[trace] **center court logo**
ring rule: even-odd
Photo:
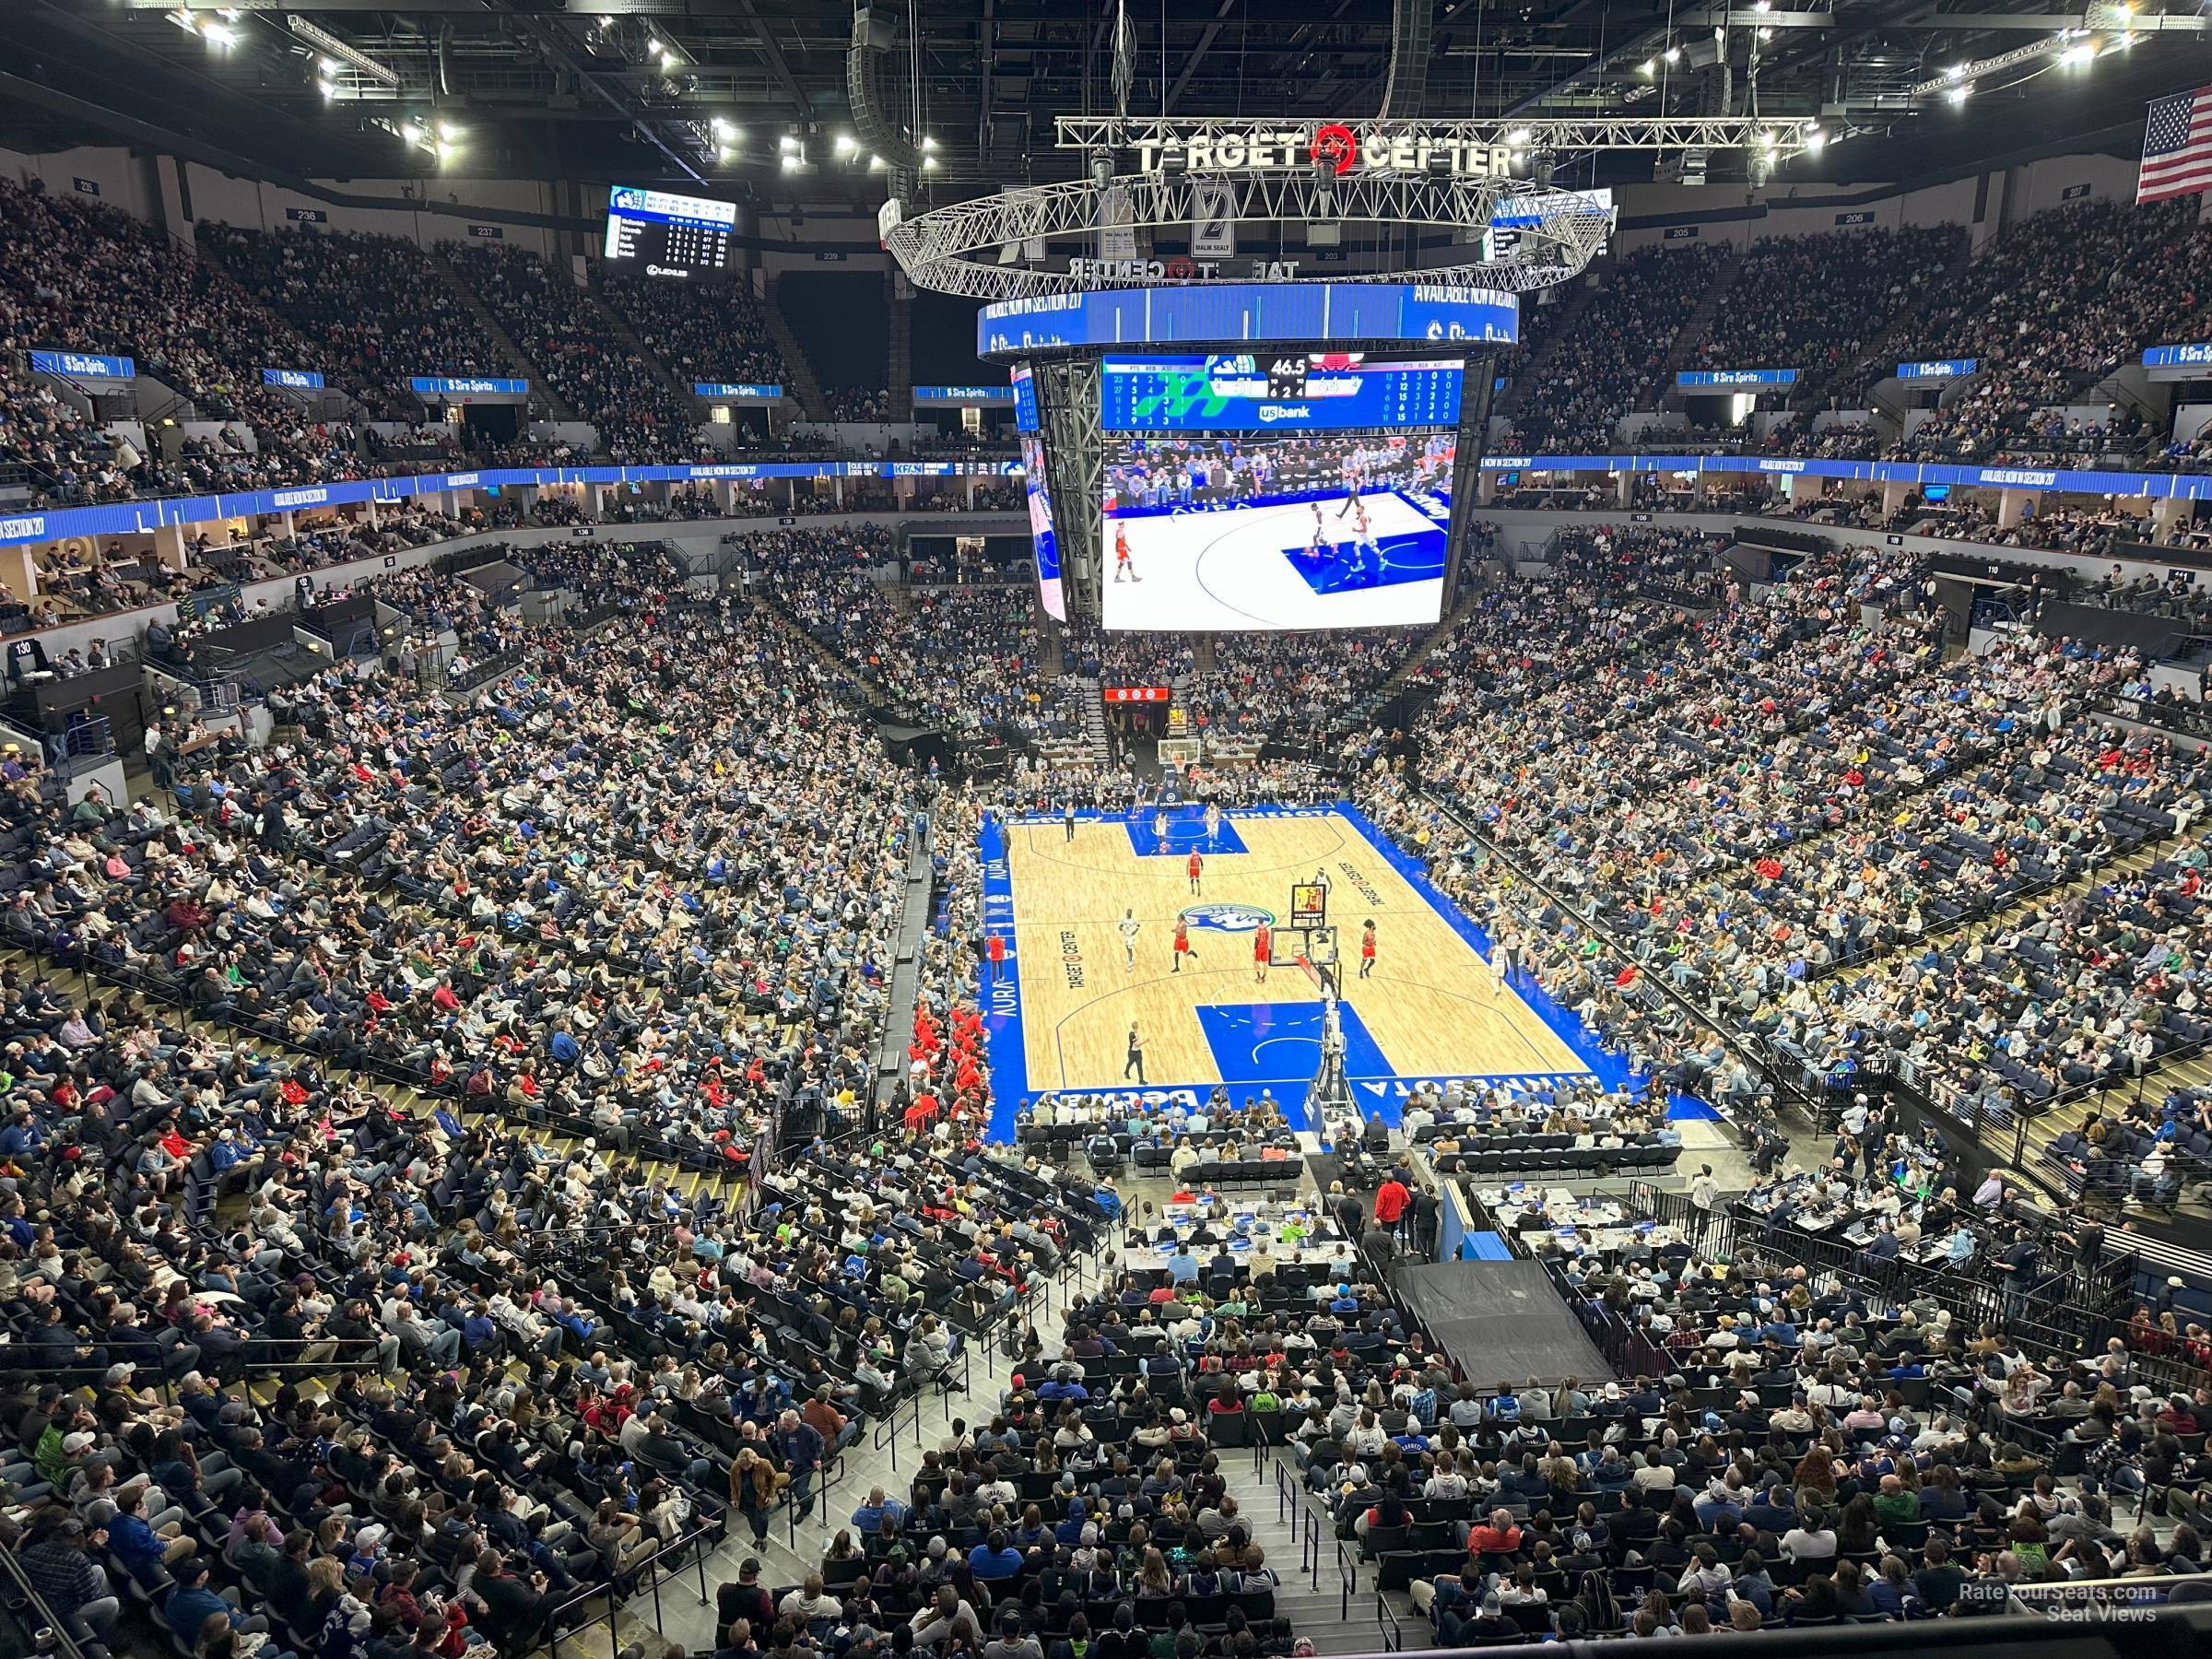
[[[1274,912],[1256,906],[1226,902],[1203,904],[1184,909],[1179,914],[1191,927],[1232,933],[1253,932],[1263,925],[1273,925],[1277,919]]]

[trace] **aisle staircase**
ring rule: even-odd
[[[911,287],[895,272],[889,278],[890,288],[888,302],[888,389],[892,420],[912,419],[912,336],[913,304]]]
[[[1912,321],[1919,316],[1923,296],[1956,292],[1956,283],[1974,256],[1971,237],[1961,236],[1959,249],[1933,285],[1907,296],[1888,320],[1865,343],[1850,366],[1818,382],[1801,382],[1791,400],[1792,406],[1816,410],[1825,407],[1827,386],[1870,365],[1878,370],[1872,379],[1883,379],[1893,370],[1897,360],[1890,351],[1891,344]]]
[[[687,408],[697,409],[698,400],[690,383],[671,365],[649,348],[626,318],[608,302],[602,292],[595,286],[585,290],[587,301],[594,307],[634,358],[651,368]]]
[[[1684,402],[1674,390],[1677,373],[1689,367],[1695,352],[1710,335],[1713,322],[1742,274],[1745,261],[1740,251],[1731,248],[1712,283],[1675,336],[1656,379],[1656,406],[1663,409],[1680,409]],[[1639,404],[1654,394],[1648,388]]]
[[[793,275],[785,272],[774,279],[761,309],[764,322],[784,362],[784,389],[786,395],[797,403],[805,419],[826,421],[831,416],[821,384],[803,347],[782,313],[780,299],[781,285]]]
[[[1573,331],[1583,315],[1609,285],[1584,282],[1576,285],[1569,298],[1556,303],[1557,315],[1547,320],[1547,333],[1528,360],[1512,369],[1506,390],[1490,411],[1493,416],[1512,420],[1524,405],[1534,387],[1541,383],[1563,340]]]
[[[1086,738],[1089,747],[1092,763],[1101,769],[1111,768],[1112,761],[1112,749],[1103,707],[1101,680],[1095,677],[1078,677],[1080,694],[1084,700],[1083,721]]]
[[[581,422],[582,418],[553,387],[546,374],[512,336],[465,278],[440,249],[430,249],[426,255],[445,277],[472,314],[498,345],[514,377],[528,381],[532,404],[544,406],[554,421]]]

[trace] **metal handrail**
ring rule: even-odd
[[[1399,1652],[1403,1646],[1403,1625],[1394,1609],[1390,1606],[1387,1597],[1378,1583],[1373,1593],[1378,1627],[1382,1633],[1382,1650],[1387,1653]]]

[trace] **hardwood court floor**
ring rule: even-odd
[[[1188,808],[1173,818],[1168,853],[1139,853],[1152,840],[1150,817],[1080,819],[1071,841],[1060,821],[1018,821],[1006,827],[1029,1092],[1124,1087],[1130,1021],[1143,1028],[1147,1077],[1154,1088],[1227,1084],[1234,1100],[1269,1082],[1310,1078],[1318,1058],[1319,991],[1299,966],[1274,966],[1265,983],[1254,983],[1251,906],[1286,918],[1291,884],[1324,870],[1330,879],[1329,919],[1339,930],[1349,1076],[1406,1078],[1586,1073],[1590,1067],[1512,988],[1497,989],[1478,952],[1341,809],[1230,813],[1229,830],[1245,850],[1206,853],[1200,894],[1190,891],[1186,851],[1204,828]],[[1197,912],[1190,937],[1198,959],[1173,972],[1174,922],[1186,908]],[[1368,981],[1356,978],[1361,924],[1378,923],[1378,960]],[[1142,924],[1130,969],[1118,928],[1126,910]]]

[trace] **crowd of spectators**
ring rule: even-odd
[[[1921,301],[1964,249],[1965,232],[1957,226],[1928,229],[1869,229],[1758,239],[1742,256],[1734,285],[1695,355],[1695,366],[1715,369],[1777,368],[1796,370],[1799,386],[1815,392],[1859,361],[1863,348],[1894,319]],[[1861,406],[1845,398],[1837,406]]]
[[[0,392],[0,462],[23,465],[37,498],[63,504],[235,490],[362,476],[353,428],[305,418],[300,406],[261,384],[264,365],[314,361],[313,348],[276,316],[145,222],[100,203],[0,179],[0,347],[8,360]],[[19,367],[19,352],[59,349],[132,358],[139,375],[155,377],[190,401],[201,422],[169,444],[111,434],[48,387],[35,383]]]
[[[600,448],[618,465],[696,460],[704,454],[691,429],[696,423],[693,399],[676,391],[665,367],[640,359],[613,320],[589,291],[535,254],[499,241],[452,250],[453,266],[543,375],[547,387],[596,429]]]
[[[2036,429],[2042,411],[2074,403],[2103,375],[2158,342],[2195,338],[2203,304],[2191,276],[2206,260],[2206,237],[2186,201],[2140,207],[2119,202],[2088,202],[2046,210],[2013,226],[1947,283],[1933,286],[1892,338],[1888,355],[1901,359],[1974,357],[1981,366],[1975,382],[1905,441],[1898,458],[1926,460],[1987,459],[2035,453],[2047,442]]]
[[[600,294],[618,315],[627,322],[645,347],[687,387],[698,382],[786,385],[790,376],[750,289],[740,283],[701,284],[628,276],[602,270]]]
[[[1638,407],[1653,407],[1659,377],[1676,340],[1721,268],[1721,253],[1711,245],[1696,243],[1685,248],[1642,248],[1619,260],[1606,278],[1606,288],[1575,317],[1543,357],[1537,382],[1525,389],[1500,450],[1506,453],[1605,453],[1615,448],[1619,419]]]
[[[195,230],[199,252],[313,346],[302,362],[361,401],[376,416],[420,421],[425,406],[406,386],[411,376],[502,376],[512,372],[504,356],[436,259],[413,241],[375,234],[309,229],[276,232],[204,222]]]

